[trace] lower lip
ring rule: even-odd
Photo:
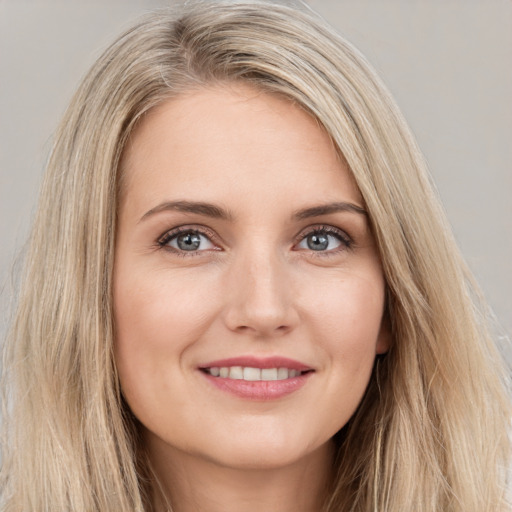
[[[297,391],[304,386],[313,372],[308,372],[296,377],[281,380],[269,381],[249,381],[219,377],[215,377],[204,372],[201,372],[208,381],[214,386],[220,390],[244,399],[264,401],[269,400],[275,400],[291,394]]]

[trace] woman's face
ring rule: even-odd
[[[327,135],[305,111],[286,100],[238,84],[196,91],[168,101],[151,112],[136,130],[122,160],[125,179],[119,214],[114,282],[116,336],[115,355],[123,393],[130,408],[143,425],[147,443],[157,451],[175,456],[181,452],[231,467],[274,467],[299,461],[321,450],[354,413],[367,386],[376,354],[386,352],[389,338],[382,324],[385,286],[381,267],[360,194]]]

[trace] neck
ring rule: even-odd
[[[159,484],[153,494],[153,511],[158,512],[253,512],[264,510],[271,510],[281,512],[308,512],[321,510],[331,477],[333,445],[327,444],[298,461],[276,468],[236,468],[223,466],[191,454],[182,452],[173,448],[162,450],[162,445],[155,450],[148,446],[151,465]],[[172,505],[171,509],[166,502]]]

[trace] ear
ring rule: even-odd
[[[391,338],[392,340],[391,331],[391,325],[389,317],[389,313],[387,307],[382,319],[380,328],[376,344],[376,354],[381,355],[387,353],[391,345]]]

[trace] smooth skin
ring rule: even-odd
[[[367,387],[376,355],[387,351],[390,337],[383,318],[385,286],[382,269],[360,193],[326,133],[310,115],[287,99],[235,83],[189,91],[153,109],[137,128],[122,158],[123,182],[115,256],[114,295],[116,333],[115,355],[124,397],[140,423],[152,466],[164,493],[177,512],[318,511],[331,472],[333,435],[352,417]],[[302,388],[271,401],[245,399],[213,386],[200,367],[211,361],[242,356],[282,356],[301,362],[313,370]],[[157,492],[154,497],[156,510],[165,510]]]

